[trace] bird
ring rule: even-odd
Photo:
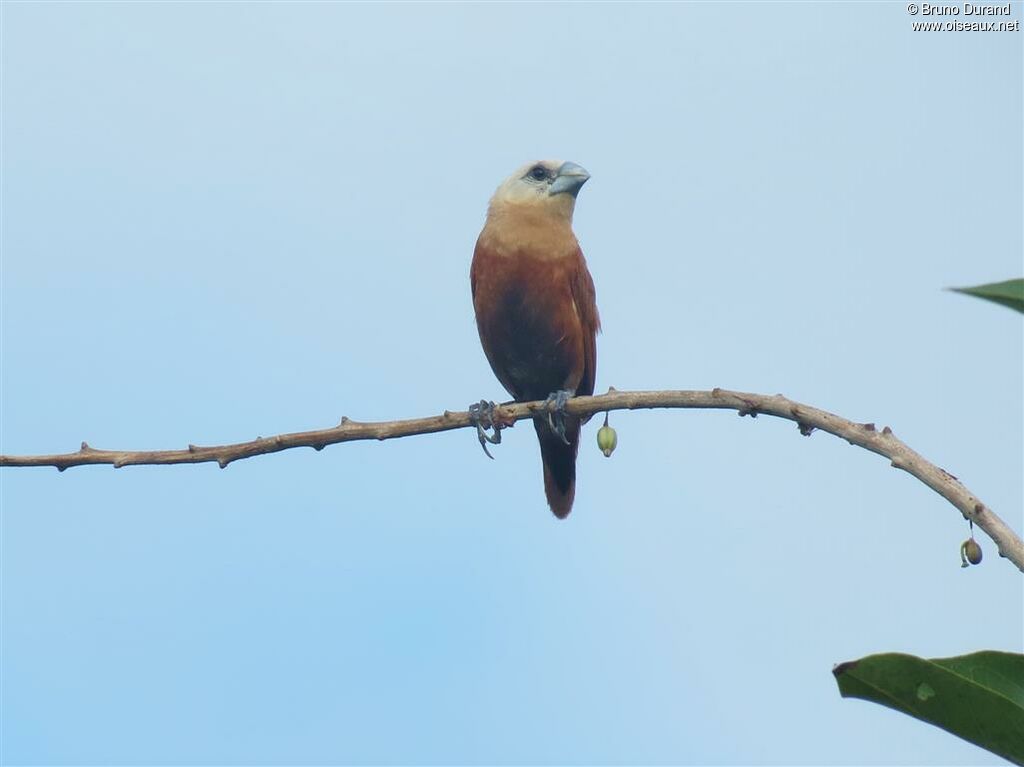
[[[596,337],[600,327],[594,283],[571,223],[578,193],[591,175],[575,162],[544,160],[525,164],[502,182],[490,200],[485,223],[476,243],[470,271],[471,290],[478,332],[483,350],[495,376],[517,403],[546,399],[556,414],[533,418],[542,457],[545,494],[550,509],[559,520],[567,517],[573,506],[581,420],[564,412],[565,404],[571,396],[591,395],[594,390],[597,359]]]

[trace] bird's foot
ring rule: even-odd
[[[551,428],[566,445],[570,444],[565,433],[566,421],[566,405],[574,393],[568,390],[559,390],[550,394],[545,401],[545,405],[548,415],[548,423]]]
[[[483,450],[488,457],[494,459],[487,447],[487,442],[496,445],[501,443],[501,429],[507,425],[496,415],[496,406],[493,401],[481,400],[480,402],[469,406],[468,410],[470,423],[476,427],[479,441]],[[488,430],[492,430],[493,434],[488,434]]]

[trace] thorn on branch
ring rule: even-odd
[[[198,448],[195,444],[189,443],[187,447],[187,448],[190,453],[194,453],[197,452]]]
[[[885,426],[882,431],[882,434],[888,436],[893,434],[892,430],[889,426]]]
[[[350,423],[351,419],[347,416],[343,415],[341,419],[340,418],[339,426],[344,426]]]
[[[227,467],[230,461],[227,459],[222,457],[217,459],[217,461],[219,468],[224,469]]]
[[[79,452],[84,453],[92,451],[92,449],[87,442],[83,441],[81,443]]]
[[[809,436],[815,431],[815,427],[811,425],[804,422],[798,422],[797,425],[800,433],[804,436]]]
[[[873,432],[877,430],[873,422],[865,423],[860,426],[866,431]]]
[[[743,400],[746,406],[737,410],[737,412],[740,417],[749,416],[752,418],[756,418],[758,414],[755,403],[748,400]]]

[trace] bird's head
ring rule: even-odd
[[[500,185],[491,200],[492,211],[496,206],[525,207],[571,221],[576,197],[580,189],[589,178],[589,173],[577,163],[555,160],[534,161],[521,167]]]

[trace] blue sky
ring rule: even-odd
[[[1022,530],[1024,335],[1019,315],[942,289],[1022,275],[1022,33],[913,32],[904,2],[669,4],[2,3],[2,17],[2,429],[2,452],[179,447],[330,426],[343,415],[365,421],[427,415],[504,395],[478,347],[467,274],[489,194],[512,169],[540,156],[574,160],[593,174],[577,203],[576,228],[595,280],[602,318],[597,389],[726,388],[776,393],[883,426],[959,477],[1016,529]],[[887,649],[941,657],[983,648],[1022,650],[1023,582],[983,536],[984,565],[961,571],[958,550],[968,526],[946,502],[881,459],[824,434],[801,438],[791,423],[720,412],[615,413],[620,449],[606,461],[585,429],[575,511],[561,524],[546,509],[533,429],[514,428],[488,462],[469,431],[282,453],[230,465],[2,471],[0,718],[4,764],[661,763],[700,764],[998,764],[989,754],[892,712],[837,696],[832,664]]]

